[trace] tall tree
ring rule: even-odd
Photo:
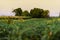
[[[20,8],[16,8],[18,9],[15,9],[11,12],[15,12],[15,16],[21,16],[22,12],[22,9]]]
[[[48,12],[49,14],[49,10],[44,10],[39,8],[35,8],[30,10],[31,17],[36,18],[44,18],[49,17]]]
[[[30,13],[33,18],[40,18],[41,17],[41,13],[43,13],[43,9],[35,8],[33,9],[31,9]]]

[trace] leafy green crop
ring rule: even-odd
[[[60,38],[59,37],[60,37],[60,18],[53,18],[53,19],[43,19],[43,18],[40,18],[40,19],[28,19],[28,20],[11,20],[11,21],[10,20],[0,20],[0,40],[59,40]],[[10,21],[10,22],[9,21]],[[9,22],[9,23],[8,23]]]

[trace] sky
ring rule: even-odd
[[[47,10],[51,11],[50,12],[50,14],[48,15],[53,16],[58,16],[60,11],[60,0],[0,0],[0,17],[1,15],[4,16],[14,16],[14,13],[12,13],[12,9],[13,10],[17,8],[22,8],[22,10],[28,10],[29,11],[34,8],[41,8]]]

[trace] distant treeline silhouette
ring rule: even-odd
[[[49,17],[49,10],[46,10],[38,8],[34,8],[30,10],[30,12],[27,11],[29,10],[22,11],[22,9],[21,8],[17,8],[15,9],[11,12],[15,12],[15,16],[29,16],[33,18],[45,18]]]

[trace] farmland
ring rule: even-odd
[[[13,20],[9,19],[11,20],[5,19],[0,19],[0,40],[59,40],[60,38],[59,39],[60,35],[60,18],[33,18],[31,19],[24,19],[26,20],[22,19],[15,20],[11,19]]]

